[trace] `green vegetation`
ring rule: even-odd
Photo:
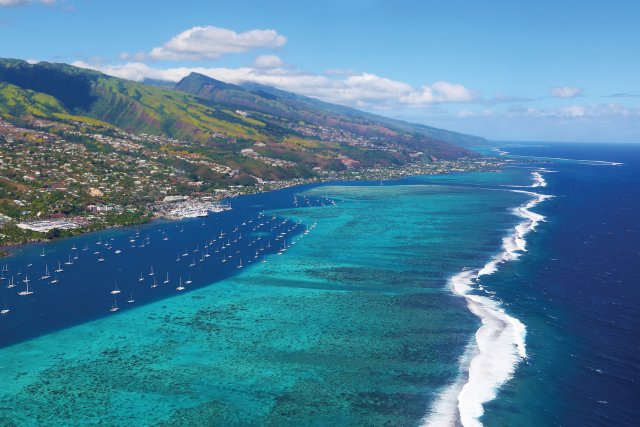
[[[434,159],[454,159],[471,156],[462,163],[465,167],[474,162],[475,155],[449,142],[479,141],[473,137],[397,121],[258,85],[233,86],[198,74],[191,74],[174,87],[142,84],[63,64],[42,63],[32,64],[20,60],[0,59],[0,215],[0,245],[46,238],[56,238],[110,226],[138,224],[149,220],[164,197],[174,195],[222,197],[275,188],[313,180],[344,177],[357,179],[372,170],[378,171],[430,163]],[[17,221],[62,218],[74,221],[80,227],[68,230],[54,228],[45,234],[19,229]]]

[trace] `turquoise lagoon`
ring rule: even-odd
[[[468,309],[466,301],[450,291],[449,278],[466,268],[480,268],[502,249],[503,239],[521,220],[510,210],[530,200],[530,195],[505,191],[504,184],[530,185],[529,170],[513,169],[503,173],[464,174],[435,177],[416,177],[383,185],[332,184],[259,196],[265,198],[290,198],[291,192],[300,191],[299,197],[329,197],[336,205],[297,207],[290,204],[264,213],[301,222],[310,231],[291,240],[297,242],[281,255],[274,253],[223,278],[184,293],[175,292],[164,298],[0,348],[0,417],[2,425],[76,425],[93,424],[132,425],[383,425],[420,425],[445,389],[466,374],[463,357],[481,323]],[[143,268],[131,263],[134,277]]]

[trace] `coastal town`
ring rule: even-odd
[[[313,176],[282,179],[264,179],[251,175],[252,180],[243,179],[244,173],[188,149],[193,143],[155,135],[129,133],[112,128],[38,120],[22,126],[0,119],[0,246],[76,234],[112,226],[144,223],[155,218],[176,219],[203,216],[232,208],[228,201],[239,195],[268,191],[315,182],[346,180],[390,180],[412,175],[438,174],[475,170],[497,170],[504,162],[493,157],[452,160],[426,159],[419,150],[411,154],[415,161],[401,166],[386,166],[362,167],[358,162],[343,155],[336,156],[342,170],[315,168]],[[301,133],[375,150],[383,149],[381,145],[346,132],[299,126]],[[287,160],[271,158],[260,153],[261,143],[256,143],[253,148],[240,148],[238,156],[281,170],[294,169],[298,164]],[[386,145],[384,150],[396,150],[393,146]]]

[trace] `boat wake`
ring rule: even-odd
[[[529,194],[533,199],[513,210],[514,214],[523,219],[503,241],[502,250],[480,269],[465,269],[450,278],[449,285],[455,294],[465,298],[471,312],[481,320],[482,324],[476,333],[474,342],[470,343],[460,361],[461,370],[458,379],[442,392],[431,411],[423,421],[424,426],[481,426],[479,419],[484,413],[483,404],[494,399],[499,388],[511,378],[519,362],[527,357],[525,344],[526,328],[522,322],[506,313],[497,299],[493,298],[493,293],[485,290],[479,283],[479,277],[495,273],[501,264],[518,259],[526,249],[525,235],[536,229],[537,225],[545,220],[544,216],[531,211],[536,205],[553,196],[540,194],[530,191],[513,189],[508,191]],[[545,187],[546,183],[542,174],[545,170],[539,170],[532,173],[534,182],[530,188]]]

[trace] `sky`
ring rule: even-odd
[[[640,142],[640,0],[517,0],[232,0],[135,1],[105,0],[0,0],[0,56],[35,61],[65,62],[133,80],[153,79],[178,81],[193,70],[230,83],[251,81],[395,118],[499,140],[534,141]]]

